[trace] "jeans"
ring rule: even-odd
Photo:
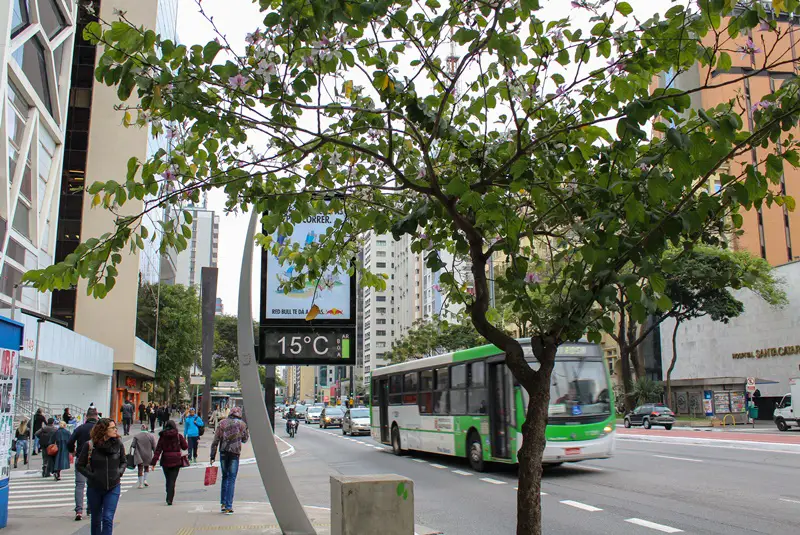
[[[187,437],[188,445],[189,446],[188,451],[188,456],[190,460],[196,460],[199,442],[199,436],[192,437]]]
[[[34,437],[34,443],[33,450],[33,454],[36,454],[39,450],[40,452],[40,441],[39,437],[35,436]]]
[[[166,502],[171,505],[174,499],[176,482],[179,474],[180,468],[179,466],[177,467],[162,467],[165,476],[166,484]]]
[[[85,476],[79,472],[76,467],[75,472],[75,513],[83,513],[84,496],[86,495],[86,486],[87,480]],[[87,511],[92,510],[88,506]]]
[[[132,421],[132,419],[128,418],[123,418],[123,429],[124,435],[129,435]]]
[[[16,447],[16,452],[14,458],[14,463],[16,467],[16,465],[21,454],[22,454],[24,462],[27,462],[28,456],[28,440],[17,440]]]
[[[112,535],[114,517],[121,493],[120,484],[115,487],[107,491],[89,487],[87,493],[87,500],[90,508],[94,513],[91,517],[91,535]]]
[[[232,504],[234,496],[235,485],[238,472],[239,462],[239,456],[229,454],[221,453],[220,458],[220,465],[222,473],[221,492],[221,505],[227,509],[232,509]]]

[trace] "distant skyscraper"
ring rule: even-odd
[[[186,249],[177,253],[175,262],[176,270],[175,283],[188,286],[200,284],[200,275],[202,267],[217,267],[219,230],[219,217],[214,211],[207,209],[204,203],[201,207],[190,206],[183,209],[191,211],[193,216],[192,227],[192,237]]]
[[[216,306],[215,313],[218,315],[223,315],[224,313],[224,306],[221,298],[217,296],[216,301]]]

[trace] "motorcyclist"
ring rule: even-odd
[[[288,435],[290,426],[295,425],[295,434],[299,429],[299,425],[296,425],[299,423],[297,415],[294,407],[290,407],[287,416],[286,431]]]

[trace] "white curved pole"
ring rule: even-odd
[[[249,224],[244,248],[240,280],[238,310],[238,351],[242,396],[248,422],[252,444],[261,478],[274,513],[283,533],[287,535],[317,535],[310,522],[293,488],[277,448],[262,394],[257,360],[254,351],[254,345],[252,311],[252,265],[255,233],[259,215],[254,209]]]

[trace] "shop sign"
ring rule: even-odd
[[[137,385],[137,381],[135,377],[127,376],[125,379],[125,386],[128,388],[135,388]]]

